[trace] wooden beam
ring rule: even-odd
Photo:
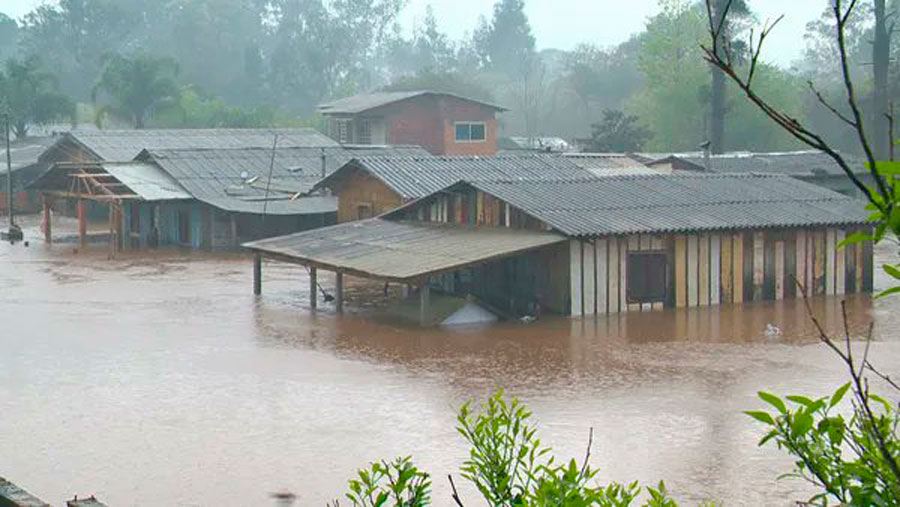
[[[835,232],[836,256],[835,265],[835,293],[839,295],[845,294],[846,270],[846,246],[838,246],[845,238],[845,231],[841,229],[837,229]]]
[[[679,235],[674,238],[675,250],[675,254],[674,258],[675,266],[675,294],[676,307],[684,307],[687,305],[686,268],[687,263],[686,258],[686,236]]]
[[[335,290],[336,292],[335,296],[336,308],[337,313],[343,313],[344,299],[344,287],[343,272],[336,272],[335,276],[336,282]]]
[[[721,302],[725,304],[734,303],[733,280],[732,270],[733,264],[732,256],[733,248],[733,240],[731,235],[726,233],[721,236]]]
[[[607,241],[604,239],[600,239],[593,242],[595,250],[596,273],[596,287],[597,295],[596,302],[597,314],[606,314],[608,311],[608,283],[607,272],[609,259],[607,249]]]
[[[721,302],[721,282],[720,278],[721,274],[721,243],[719,235],[714,234],[709,237],[710,245],[710,262],[709,269],[710,305],[719,305]]]
[[[608,273],[607,277],[608,281],[608,313],[617,313],[620,311],[619,288],[619,239],[616,237],[608,237],[608,254],[607,261]]]
[[[86,247],[87,233],[87,225],[85,203],[84,199],[79,199],[76,204],[76,208],[78,221],[79,245],[80,249]]]
[[[733,243],[732,252],[733,270],[732,268],[733,280],[733,303],[742,303],[744,300],[744,274],[744,258],[743,233],[735,233],[732,237]]]
[[[806,277],[806,261],[807,257],[806,250],[806,230],[798,230],[796,234],[796,282],[805,288],[807,284]],[[801,297],[804,295],[798,287],[796,293],[796,297]],[[793,284],[796,283],[792,280],[787,280],[784,282]]]
[[[583,315],[583,291],[582,268],[582,245],[579,240],[573,239],[569,241],[570,304],[570,315],[575,316],[579,316]]]
[[[698,286],[699,306],[708,306],[710,303],[710,239],[708,235],[704,234],[699,237],[698,270]]]
[[[784,241],[776,241],[775,244],[774,258],[775,280],[775,300],[780,300],[784,299],[785,291],[785,282],[784,278],[785,268],[785,245]]]
[[[313,310],[317,308],[318,291],[317,290],[317,268],[313,267],[309,267],[309,290],[310,306]]]
[[[763,299],[763,289],[765,277],[765,232],[757,231],[753,235],[753,300],[758,301]]]
[[[419,315],[420,325],[424,327],[430,324],[429,317],[430,319],[430,288],[427,281],[420,286],[420,302]]]
[[[697,235],[688,235],[687,242],[687,305],[690,307],[697,307],[699,300],[699,289],[698,285],[699,277],[699,261],[698,257],[699,251],[699,241]]]
[[[596,314],[596,291],[595,252],[594,245],[592,241],[581,242],[582,248],[583,298],[583,315],[592,315]]]
[[[826,294],[831,295],[836,294],[836,236],[834,228],[829,228],[826,232],[826,266],[825,270],[826,288]]]

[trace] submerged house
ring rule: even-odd
[[[310,147],[294,146],[273,149],[258,147],[230,148],[153,148],[143,149],[133,160],[124,162],[97,161],[73,162],[57,162],[31,186],[45,196],[45,222],[49,221],[49,203],[58,200],[74,203],[79,221],[79,243],[86,243],[86,202],[102,203],[108,208],[109,238],[114,248],[178,245],[206,249],[235,248],[240,242],[262,237],[299,231],[334,223],[338,199],[327,195],[307,195],[313,185],[330,172],[355,156],[377,153],[423,155],[424,151],[415,147]],[[51,230],[46,230],[46,240],[52,241]]]
[[[761,153],[745,152],[736,152],[706,156],[701,152],[684,153],[667,155],[645,162],[649,167],[670,172],[684,172],[714,174],[739,174],[758,173],[786,175],[851,196],[859,196],[860,193],[836,162],[824,152],[809,150],[803,151]],[[866,184],[872,184],[863,160],[858,157],[849,157],[845,155],[846,160]]]
[[[421,157],[371,156],[354,158],[318,183],[315,188],[327,188],[338,200],[338,223],[363,219],[383,214],[413,200],[427,196],[461,180],[472,180],[479,179],[541,181],[594,179],[594,175],[569,159],[558,156],[529,154],[515,155],[508,154],[491,157]]]
[[[312,269],[311,297],[315,306],[315,269],[337,272],[337,309],[341,309],[343,274],[412,285],[418,288],[422,323],[428,322],[429,294],[434,289],[475,297],[512,315],[536,315],[546,312],[575,316],[658,310],[667,307],[692,307],[798,297],[799,291],[790,281],[795,278],[813,295],[871,291],[873,263],[871,245],[836,246],[848,234],[867,228],[867,214],[858,200],[788,177],[775,175],[669,175],[661,174],[572,181],[460,181],[380,217],[244,244],[256,254],[254,291],[261,292],[261,258],[303,264]]]
[[[496,154],[498,123],[495,114],[505,112],[505,108],[482,101],[442,92],[423,90],[398,92],[377,92],[357,95],[322,104],[318,108],[321,114],[328,118],[330,137],[342,144],[411,145],[420,146],[433,155],[476,155],[483,156]]]

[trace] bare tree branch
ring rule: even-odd
[[[855,122],[847,117],[828,102],[810,79],[807,83],[811,91],[814,93],[820,104],[827,108],[832,113],[841,120],[851,127],[855,129]]]

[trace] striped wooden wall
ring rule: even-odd
[[[798,282],[810,296],[829,295],[871,291],[873,263],[871,245],[852,245],[842,248],[836,246],[848,235],[856,230],[829,228],[654,236],[646,235],[570,241],[570,273],[571,314],[575,316],[626,312],[659,310],[664,303],[640,303],[627,301],[627,267],[628,251],[658,251],[667,253],[667,300],[664,306],[679,307],[699,307],[748,301],[775,300],[797,297],[800,293]]]

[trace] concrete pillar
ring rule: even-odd
[[[253,289],[254,295],[261,295],[262,285],[261,274],[261,270],[262,262],[261,254],[258,253],[254,254],[253,267]]]
[[[336,272],[336,292],[335,296],[336,306],[336,311],[341,314],[343,311],[344,296],[343,291],[343,274],[340,272]]]
[[[430,288],[427,282],[426,282],[420,286],[419,294],[420,296],[420,309],[419,315],[420,325],[424,326],[428,326],[430,323],[429,319],[430,315],[429,309],[430,303]]]
[[[310,305],[312,309],[317,309],[317,269],[314,267],[309,267],[309,276],[310,284],[309,289]]]
[[[83,199],[79,199],[76,205],[76,209],[78,221],[79,247],[84,248],[87,242],[86,236],[87,234],[86,211],[85,201]]]
[[[52,244],[52,226],[51,221],[50,200],[44,194],[42,197],[42,208],[43,218],[42,222],[44,229],[44,239],[47,244]]]

